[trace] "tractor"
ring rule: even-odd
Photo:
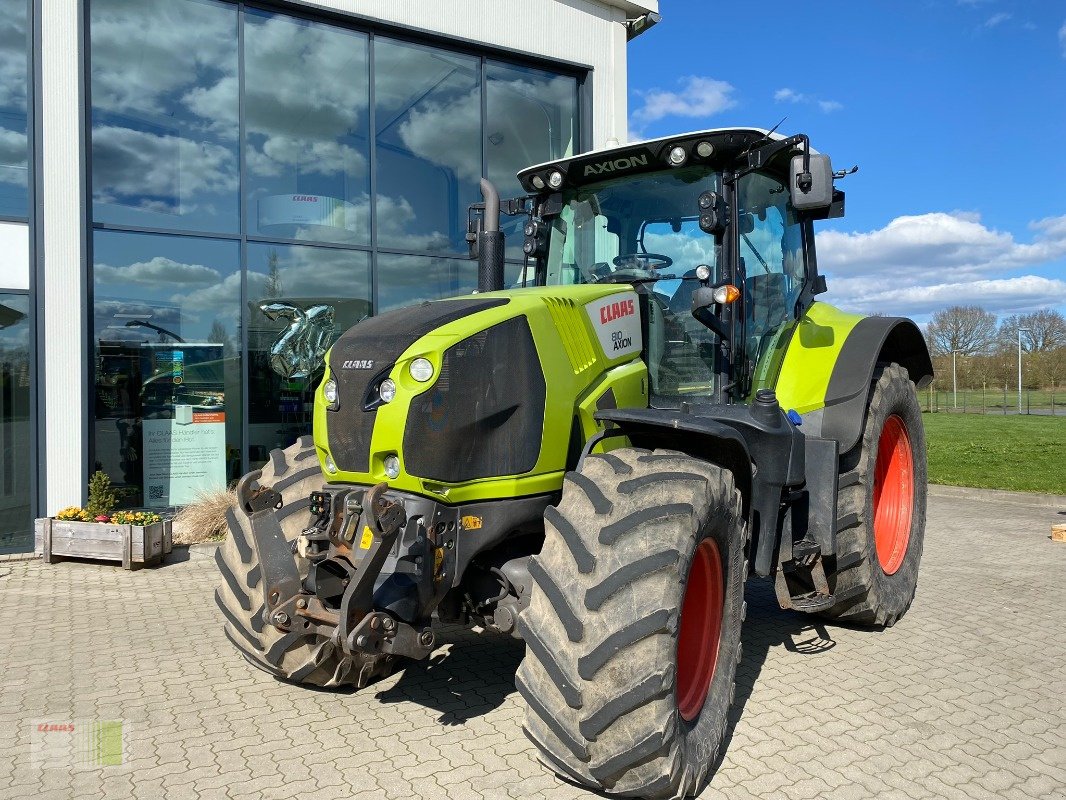
[[[546,766],[568,780],[608,794],[652,798],[686,797],[705,785],[725,739],[741,647],[745,581],[754,577],[772,580],[780,607],[851,623],[890,627],[907,611],[915,594],[926,516],[926,448],[917,391],[932,379],[932,364],[920,330],[908,318],[851,315],[818,300],[827,283],[818,271],[813,223],[844,214],[844,196],[828,156],[813,149],[807,136],[733,127],[667,137],[551,161],[518,173],[526,196],[505,201],[483,180],[483,202],[470,207],[468,240],[478,263],[478,292],[369,316],[341,334],[329,350],[315,395],[313,432],[239,480],[217,561],[222,577],[216,596],[229,640],[250,663],[284,680],[322,687],[364,686],[435,649],[434,619],[521,637],[526,646],[515,684],[526,708],[524,730]],[[524,264],[503,289],[505,252],[500,213],[519,217]]]

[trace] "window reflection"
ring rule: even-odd
[[[321,378],[322,353],[316,358],[310,374],[283,375],[292,362],[276,365],[271,363],[271,350],[293,321],[298,321],[311,335],[303,341],[314,341],[316,351],[328,346],[345,330],[369,315],[371,310],[369,255],[365,252],[331,248],[252,243],[248,249],[248,262],[249,422],[249,449],[250,469],[265,463],[272,448],[287,446],[311,429],[314,390]],[[328,336],[318,337],[314,327],[324,325],[325,314],[314,319],[300,318],[299,312],[305,312],[327,305],[333,312],[328,318],[332,325]],[[296,310],[277,314],[263,308],[271,305]]]
[[[496,186],[502,198],[516,197],[525,194],[516,176],[519,170],[538,163],[573,155],[578,136],[577,101],[577,82],[575,78],[529,68],[490,62],[486,66],[487,116],[484,130],[488,177]],[[505,232],[508,258],[521,258],[523,218],[502,216],[500,229]]]
[[[190,237],[97,231],[94,238],[94,336],[96,359],[96,464],[119,486],[124,506],[164,506],[191,502],[199,489],[220,488],[240,474],[240,340],[239,317],[240,277],[238,243]]]
[[[478,59],[379,38],[374,41],[375,74],[377,185],[377,229],[379,246],[406,250],[465,252],[466,209],[480,198],[478,183],[481,176],[481,97]]]
[[[238,229],[238,183],[237,6],[210,0],[143,0],[135,4],[119,0],[95,0],[90,4],[92,124],[92,189],[95,221],[173,229],[232,232]]]
[[[425,301],[472,293],[477,287],[477,262],[461,258],[438,258],[385,254],[380,254],[377,259],[378,297],[377,313]]]
[[[0,554],[32,550],[32,523],[29,503],[30,466],[32,462],[30,415],[30,350],[29,299],[27,295],[5,293],[0,295]]]
[[[368,134],[369,77],[366,35],[336,27],[249,9],[245,16],[245,75],[247,232],[277,238],[370,244],[369,205]]]
[[[0,216],[28,217],[28,146],[27,129],[28,43],[27,2],[5,2],[0,17]]]

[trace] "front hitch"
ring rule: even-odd
[[[294,544],[286,541],[275,513],[280,506],[281,496],[271,487],[258,485],[259,470],[242,477],[236,489],[239,509],[248,517],[252,540],[259,558],[265,601],[262,621],[286,632],[302,632],[327,636],[341,651],[364,662],[368,676],[378,662],[391,656],[423,658],[433,649],[434,635],[430,628],[417,628],[373,607],[374,584],[408,517],[402,504],[384,498],[389,484],[382,482],[365,491],[345,490],[330,503],[331,511],[341,513],[326,515],[330,561],[345,573],[343,594],[336,610],[327,606],[301,578],[295,557]]]

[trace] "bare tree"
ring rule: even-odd
[[[997,319],[995,314],[977,306],[953,306],[936,312],[933,316],[926,330],[926,337],[931,350],[937,355],[948,355],[954,350],[970,355],[988,352],[995,342],[997,335]]]
[[[1022,336],[1022,349],[1028,352],[1049,352],[1066,345],[1066,319],[1059,311],[1045,309],[1028,314],[1014,315],[1005,319],[1000,326],[999,333],[1001,341],[1005,346],[1014,344],[1017,340],[1018,328],[1028,329],[1028,333]]]

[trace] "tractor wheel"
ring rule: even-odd
[[[215,594],[215,599],[225,619],[225,635],[251,664],[281,679],[320,686],[336,686],[356,682],[358,675],[349,658],[336,651],[327,638],[294,632],[285,634],[263,619],[265,602],[258,558],[245,515],[231,508],[227,513],[229,534],[216,552],[215,558],[223,579]],[[277,513],[284,534],[289,541],[299,535],[307,523],[310,492],[321,488],[323,479],[311,437],[304,436],[286,450],[274,449],[258,480],[260,485],[272,487],[282,495],[283,506]]]
[[[838,602],[822,614],[842,621],[891,626],[908,610],[915,594],[925,528],[927,484],[926,449],[921,411],[915,389],[905,369],[894,363],[876,370],[861,441],[840,459],[837,548],[836,562],[826,565],[830,590]]]
[[[525,731],[550,769],[580,784],[608,793],[647,798],[675,798],[699,791],[714,764],[725,733],[741,649],[747,535],[740,494],[729,471],[678,452],[622,449],[586,458],[581,469],[566,476],[560,505],[545,512],[546,541],[529,566],[534,585],[530,607],[519,617],[519,629],[528,647],[515,681],[527,707]]]

